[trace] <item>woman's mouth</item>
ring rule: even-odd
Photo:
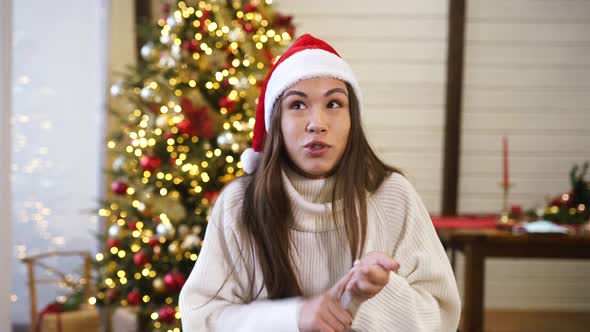
[[[327,144],[320,141],[312,141],[304,146],[305,151],[311,156],[314,157],[319,157],[326,153],[330,147],[331,146]]]

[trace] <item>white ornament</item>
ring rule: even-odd
[[[233,133],[232,133],[228,131],[223,131],[217,138],[217,142],[219,146],[223,149],[230,149],[232,145],[232,144],[236,143],[234,138]]]
[[[167,126],[168,124],[168,116],[164,115],[161,115],[156,118],[156,124],[158,128],[163,128]]]
[[[181,58],[182,54],[182,49],[179,44],[178,46],[176,43],[171,46],[171,55],[177,60]]]
[[[181,246],[182,249],[189,250],[195,248],[199,246],[201,242],[201,238],[195,235],[191,234],[188,234],[182,243]]]
[[[158,51],[153,43],[154,42],[149,42],[142,46],[142,47],[140,51],[141,56],[147,61],[152,61],[158,58]]]
[[[174,229],[172,225],[168,223],[161,223],[156,226],[156,234],[161,237],[164,237],[168,239],[172,238],[174,235]]]
[[[245,77],[240,78],[240,79],[236,85],[236,88],[241,89],[239,90],[244,90],[248,89],[250,85],[248,79]]]
[[[169,35],[164,35],[160,36],[160,42],[163,44],[168,45],[171,41],[171,39]]]
[[[235,28],[228,33],[228,38],[230,42],[235,42],[242,41],[243,39],[243,32],[241,29],[237,28]]]
[[[109,237],[116,238],[120,236],[121,231],[121,227],[117,224],[114,224],[110,226],[108,230]]]
[[[123,90],[122,86],[122,82],[116,82],[118,83],[114,83],[110,88],[110,93],[112,97],[117,97],[122,95]]]

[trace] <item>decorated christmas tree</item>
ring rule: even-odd
[[[100,305],[138,307],[142,331],[180,330],[178,304],[179,292],[199,255],[210,209],[221,188],[234,178],[244,174],[239,159],[241,152],[248,146],[252,133],[256,103],[262,81],[276,57],[290,42],[295,31],[290,18],[272,11],[271,0],[246,2],[237,0],[218,1],[182,1],[163,5],[163,15],[147,29],[149,36],[141,50],[142,61],[119,81],[111,86],[112,104],[121,106],[111,112],[120,119],[117,130],[107,142],[108,150],[114,158],[112,169],[106,170],[112,182],[111,191],[102,203],[99,212],[105,222],[104,251],[96,255],[99,276],[96,295],[90,300]]]

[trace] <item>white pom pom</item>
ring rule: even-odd
[[[257,169],[261,159],[261,155],[259,152],[255,152],[252,148],[248,148],[242,153],[240,158],[244,171],[249,174],[253,174],[256,170]]]

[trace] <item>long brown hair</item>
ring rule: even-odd
[[[242,211],[243,225],[250,240],[251,249],[260,265],[263,276],[263,282],[270,299],[276,299],[302,295],[302,288],[298,281],[296,270],[293,264],[290,231],[293,221],[290,204],[282,180],[282,170],[290,160],[287,154],[281,129],[281,96],[275,104],[271,121],[271,127],[267,135],[260,165],[255,173],[249,176]],[[336,179],[331,201],[334,208],[338,199],[342,199],[344,228],[353,260],[360,256],[364,248],[367,229],[367,192],[375,192],[388,175],[399,170],[387,165],[378,158],[368,143],[361,124],[358,100],[351,86],[347,83],[349,98],[351,126],[347,144],[342,157],[332,172]],[[334,223],[338,216],[333,207]],[[256,297],[261,293],[261,288]]]

